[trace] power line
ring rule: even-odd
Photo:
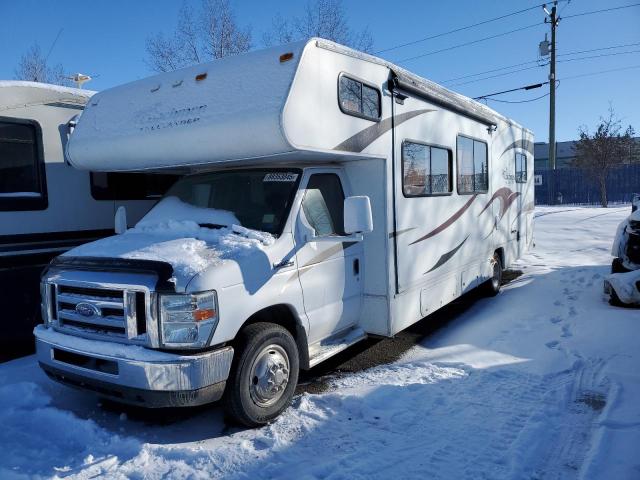
[[[549,64],[539,64],[532,66],[523,68],[480,78],[463,82],[460,82],[448,85],[450,87],[462,86],[508,75],[545,66]],[[598,58],[609,57],[629,54],[640,53],[640,50],[631,50],[633,51],[620,52],[616,52],[604,54],[560,60],[556,63],[562,63],[576,61],[580,61]],[[523,65],[534,62],[528,62],[521,65]]]
[[[448,86],[451,87],[461,86],[482,81],[512,74],[520,72],[537,68],[548,65],[547,63],[542,65],[536,65],[506,72],[493,75],[477,79],[464,82],[455,83]]]
[[[563,17],[564,20],[572,18],[584,16],[601,13],[613,11],[640,6],[640,3],[633,4],[603,9],[579,13]]]
[[[628,70],[640,68],[640,64],[630,66],[603,70],[564,77],[557,80],[557,86],[562,81],[599,75],[602,74]],[[521,90],[529,90],[540,87],[550,82],[546,81],[541,83],[529,85],[522,87],[502,91],[472,98],[475,100],[489,99],[487,98],[489,97]]]
[[[605,54],[596,55],[584,57],[575,58],[560,60],[558,60],[558,63],[562,63],[567,62],[584,60],[598,58],[615,56],[629,54],[640,53],[640,50],[632,50],[634,51],[620,52],[616,52]]]
[[[429,36],[416,40],[390,47],[374,52],[376,54],[382,53],[413,45],[437,38],[456,33],[500,20],[516,15],[540,8],[546,4],[542,3],[525,9],[523,9],[506,14],[479,22]],[[558,0],[562,2],[568,2],[571,0]]]
[[[508,31],[486,37],[444,48],[432,51],[419,55],[407,58],[400,60],[395,63],[403,63],[421,58],[443,52],[479,43],[485,41],[504,36],[528,29],[543,25],[539,23],[532,24]]]
[[[585,77],[597,75],[607,73],[628,70],[638,68],[640,68],[640,65],[635,65],[619,68],[611,69],[598,71],[565,77],[562,78],[562,80],[565,80]]]
[[[545,81],[540,83],[532,84],[520,87],[502,91],[496,92],[473,98],[475,100],[485,99],[488,97],[509,93],[521,90],[530,90],[539,88],[549,83],[549,81]]]
[[[492,69],[449,79],[440,81],[440,83],[448,83],[487,74],[531,64],[537,64],[544,67],[547,64],[540,64],[541,59],[537,59]],[[585,50],[562,53],[558,54],[559,57],[588,53],[599,51],[611,50],[612,49],[636,46],[640,45],[640,41],[636,43],[624,44],[598,48]]]
[[[471,45],[496,38],[497,38],[524,30],[540,25],[537,23],[513,30],[467,42],[449,47],[428,52],[427,53],[410,57],[398,61],[395,63],[402,63],[451,50]],[[567,19],[602,13],[614,11],[640,6],[640,2],[634,4],[626,5],[579,13],[563,17],[563,19]],[[540,7],[540,5],[532,8]]]
[[[510,101],[491,98],[485,98],[483,99],[502,103],[513,104],[517,104],[528,103],[539,100],[543,98],[547,97],[551,94],[549,92],[538,97],[531,99],[520,101]]]

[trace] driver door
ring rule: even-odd
[[[305,190],[296,225],[296,245],[300,246],[297,250],[298,277],[302,288],[305,311],[308,317],[310,326],[309,344],[316,342],[355,325],[359,320],[362,298],[362,288],[361,272],[363,249],[362,242],[344,241],[345,236],[343,214],[345,197],[342,178],[339,171],[321,170],[306,173],[303,183]]]

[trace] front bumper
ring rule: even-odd
[[[234,350],[230,347],[192,355],[183,355],[146,349],[139,346],[85,339],[57,332],[39,325],[35,330],[37,357],[40,365],[50,378],[68,385],[96,392],[101,395],[120,402],[155,408],[199,405],[219,400],[222,396],[229,373]]]

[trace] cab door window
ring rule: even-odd
[[[345,198],[339,177],[335,174],[313,174],[309,179],[304,198],[302,204],[302,208],[307,221],[314,230],[316,236],[344,236],[344,202]]]

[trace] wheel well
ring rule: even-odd
[[[282,304],[278,304],[263,309],[251,315],[242,326],[239,331],[241,331],[249,325],[261,322],[270,323],[282,326],[291,333],[298,347],[301,368],[305,369],[309,368],[308,346],[306,332],[304,328],[297,317],[289,306]]]
[[[501,246],[501,248],[496,249],[494,253],[497,254],[498,254],[503,270],[505,267],[505,261],[504,250]]]

